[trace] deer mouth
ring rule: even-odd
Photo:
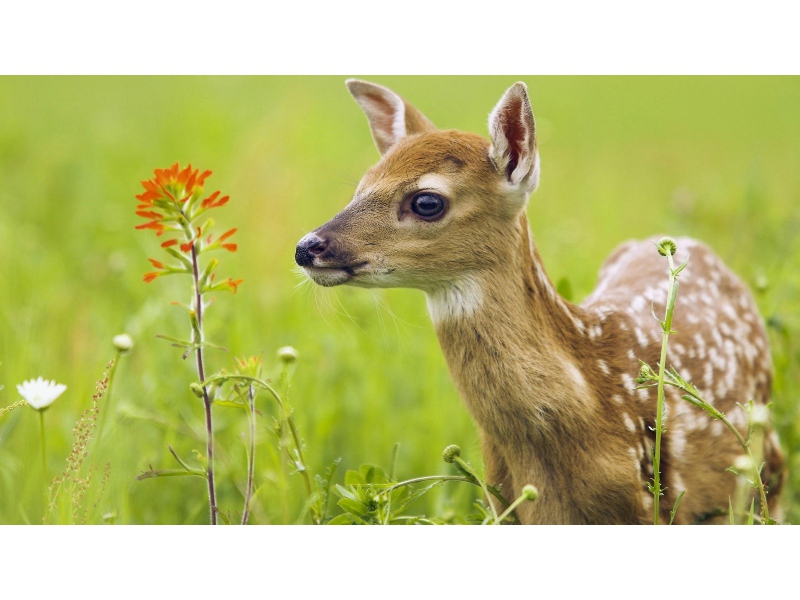
[[[319,285],[326,287],[331,287],[344,284],[361,274],[365,273],[369,271],[369,262],[363,262],[351,265],[329,266],[304,266],[303,269],[310,279]]]

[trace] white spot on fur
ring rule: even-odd
[[[670,433],[670,447],[672,456],[679,458],[682,454],[686,445],[686,439],[685,432],[679,427],[672,427]]]
[[[702,335],[702,334],[698,332],[694,336],[694,340],[696,344],[698,358],[705,359],[706,355],[706,345],[705,340]]]
[[[588,386],[579,368],[570,360],[565,360],[563,364],[565,369],[570,376],[570,378],[575,385],[577,389],[576,391],[577,397],[582,399],[588,397]]]
[[[639,327],[635,327],[635,334],[640,345],[644,348],[648,346],[648,340],[643,331]]]
[[[732,320],[734,321],[737,320],[737,312],[733,309],[732,305],[728,303],[724,303],[722,307],[722,312]]]
[[[713,368],[710,362],[706,362],[704,365],[704,371],[703,382],[706,387],[710,388],[713,384]]]
[[[436,324],[468,317],[474,315],[483,303],[483,294],[480,285],[473,279],[468,278],[460,281],[427,294],[427,303],[432,322]]]
[[[635,423],[627,413],[623,413],[623,419],[626,429],[630,431],[631,432],[635,432],[636,430]]]
[[[606,362],[603,360],[598,360],[598,366],[599,368],[604,374],[609,375],[610,371],[608,367]]]
[[[632,376],[624,372],[621,376],[623,387],[631,394],[633,394],[635,385],[634,386],[634,381]]]
[[[611,397],[613,401],[620,405],[624,404],[624,399],[620,396],[616,394],[615,394],[611,396]]]
[[[585,324],[579,319],[572,314],[571,311],[567,310],[568,315],[572,321],[575,326],[581,334],[585,334]]]
[[[639,453],[636,448],[630,447],[632,448],[628,448],[628,454],[632,457],[633,461],[633,467],[637,472],[640,468],[640,460]]]
[[[686,490],[685,484],[682,480],[679,474],[673,472],[673,481],[672,483],[673,491],[678,494],[682,491]]]

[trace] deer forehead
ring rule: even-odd
[[[381,161],[367,172],[358,186],[357,196],[369,195],[388,199],[420,189],[424,189],[445,194],[455,194],[461,188],[467,186],[474,188],[483,185],[488,188],[495,184],[491,175],[497,176],[488,157],[489,143],[478,135],[454,131],[435,131],[408,137],[400,141],[383,157]]]

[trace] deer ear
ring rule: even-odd
[[[437,129],[434,125],[420,112],[390,89],[373,83],[353,79],[349,79],[345,82],[348,89],[365,113],[368,119],[373,138],[380,153],[384,154],[401,139],[407,136]]]
[[[489,127],[492,144],[489,153],[491,159],[510,184],[526,192],[531,192],[537,187],[539,178],[539,161],[535,133],[535,123],[525,84],[518,82],[509,88],[491,113],[489,119]]]

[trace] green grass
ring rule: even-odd
[[[47,413],[50,478],[62,470],[72,444],[72,430],[113,352],[111,336],[126,331],[136,344],[119,365],[104,437],[91,454],[98,482],[106,462],[112,463],[110,480],[95,517],[114,512],[118,523],[206,523],[205,483],[199,478],[134,480],[143,469],[176,466],[166,444],[193,462],[192,449],[203,450],[202,405],[188,388],[194,366],[155,334],[186,336],[189,325],[171,300],[188,301],[189,279],[165,278],[144,285],[148,257],[159,257],[158,241],[151,233],[135,231],[135,196],[155,169],[179,161],[215,171],[206,187],[231,195],[231,203],[213,215],[220,229],[237,227],[238,253],[221,257],[220,275],[245,279],[237,295],[217,294],[205,320],[207,338],[231,350],[206,353],[210,369],[232,368],[232,357],[263,353],[268,376],[278,379],[277,348],[293,344],[301,354],[291,393],[296,421],[307,444],[307,458],[317,473],[338,457],[342,460],[335,482],[365,462],[389,468],[394,445],[399,442],[398,479],[450,472],[441,459],[442,448],[455,442],[473,464],[480,464],[478,435],[452,384],[419,292],[404,290],[319,289],[303,283],[293,266],[294,245],[303,234],[326,221],[347,203],[362,173],[378,159],[362,112],[348,95],[341,77],[104,77],[3,77],[0,86],[0,381],[0,407],[17,402],[16,383],[41,375],[69,386]],[[662,234],[694,236],[708,243],[754,289],[773,341],[775,415],[791,472],[784,517],[800,523],[800,168],[800,78],[375,77],[411,101],[439,126],[486,133],[486,116],[508,86],[520,78],[528,83],[540,138],[542,183],[527,209],[536,240],[552,280],[568,277],[578,301],[592,290],[601,260],[622,240]],[[25,406],[0,418],[0,523],[40,523],[44,504],[41,491],[38,421]],[[269,426],[275,408],[262,398],[253,523],[296,522],[303,503],[301,478],[283,473]],[[224,511],[240,511],[245,471],[245,414],[217,409],[219,502]],[[466,514],[477,493],[471,487],[450,483],[416,503],[421,512]]]

